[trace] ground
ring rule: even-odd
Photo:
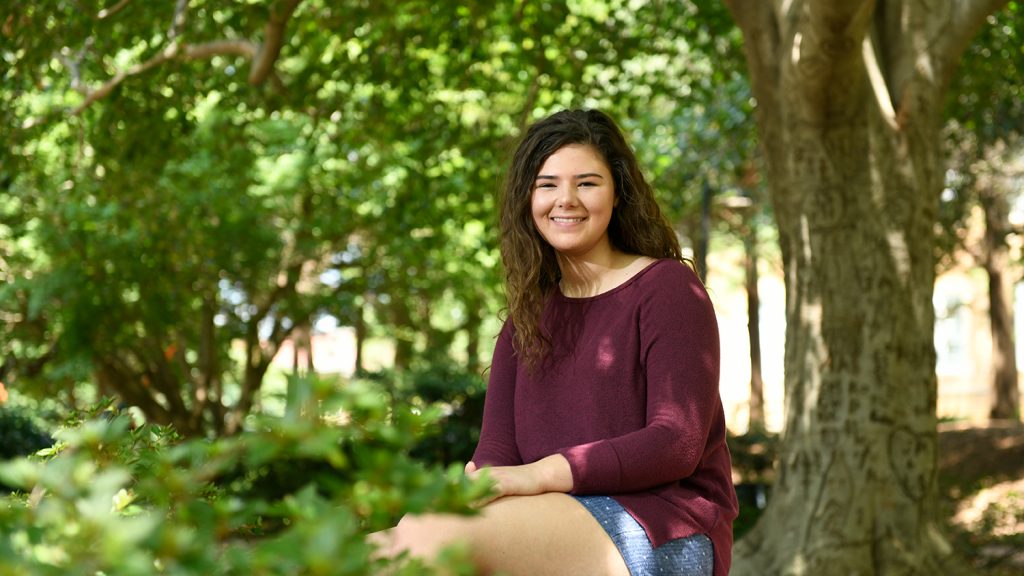
[[[950,520],[950,532],[959,551],[971,560],[980,573],[991,576],[1024,575],[1024,427],[1020,423],[994,422],[988,425],[944,424],[940,426],[939,443],[940,489],[944,499],[944,512]]]

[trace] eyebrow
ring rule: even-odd
[[[603,175],[596,173],[584,173],[575,175],[575,178],[580,179],[591,177],[595,177],[603,179]],[[536,179],[539,180],[555,180],[559,177],[552,175],[538,175]]]

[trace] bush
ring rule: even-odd
[[[780,446],[779,435],[755,429],[738,436],[729,436],[728,440],[732,458],[733,473],[739,480],[735,487],[739,505],[739,514],[733,525],[734,538],[738,540],[756,525],[767,504],[771,494],[771,486],[774,480],[774,467],[777,460]]]
[[[412,457],[432,463],[443,465],[463,464],[470,459],[478,441],[483,414],[485,386],[483,377],[450,362],[440,361],[419,366],[404,372],[384,371],[370,374],[366,377],[385,386],[396,404],[417,408],[434,407],[440,411],[436,424],[421,434],[411,452]]]
[[[340,391],[319,381],[294,381],[301,404],[291,405],[282,418],[259,417],[252,429],[233,437],[215,440],[182,440],[170,427],[135,425],[127,415],[107,406],[95,411],[101,414],[57,433],[57,445],[34,459],[21,459],[0,466],[0,479],[27,492],[0,505],[0,575],[96,575],[373,574],[384,570],[388,561],[374,560],[364,534],[391,526],[405,512],[436,510],[471,513],[468,503],[483,496],[487,487],[469,482],[458,468],[428,467],[406,455],[413,440],[439,416],[436,410],[411,410],[393,406],[380,388],[367,382],[355,383]],[[403,561],[387,568],[393,574],[433,573],[420,563]],[[465,557],[455,553],[445,561],[451,574],[470,574]]]
[[[31,454],[52,444],[52,438],[45,432],[22,410],[3,406],[0,410],[0,460],[5,460]]]

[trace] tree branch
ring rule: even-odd
[[[873,33],[865,34],[862,48],[864,61],[870,85],[878,105],[881,116],[890,129],[895,130],[899,129],[897,117],[892,97],[888,88],[885,78],[878,61],[876,35]]]
[[[759,92],[768,87],[767,84],[773,84],[777,76],[775,72],[780,39],[778,26],[770,3],[763,0],[725,0],[726,5],[743,34],[745,55],[747,59],[753,91],[760,103],[762,96]]]
[[[186,11],[188,3],[188,0],[177,0],[174,15],[172,19],[172,23],[168,31],[168,43],[173,44],[183,28],[186,20]]]
[[[125,80],[175,59],[186,61],[209,58],[220,55],[232,55],[245,57],[253,62],[248,81],[252,85],[259,85],[272,75],[274,65],[284,44],[285,27],[301,0],[287,0],[274,6],[264,30],[264,41],[259,46],[247,40],[221,40],[192,45],[179,40],[185,25],[188,0],[176,0],[174,16],[168,31],[168,44],[166,48],[142,63],[120,71],[94,90],[89,90],[81,85],[78,75],[79,60],[64,59],[73,76],[72,85],[85,94],[85,99],[69,113],[73,116],[79,115],[95,102],[106,97]],[[109,17],[124,8],[130,0],[123,0],[111,8],[102,10],[97,17],[101,19]],[[42,123],[48,115],[25,122],[22,128],[27,129]]]
[[[196,45],[176,44],[171,45],[145,62],[119,72],[98,88],[88,92],[84,101],[71,111],[71,115],[76,116],[80,114],[93,103],[109,95],[111,91],[128,78],[141,74],[170,60],[178,58],[185,60],[205,59],[218,55],[234,55],[252,58],[256,52],[256,47],[250,42],[242,40],[224,40],[210,42]]]
[[[143,390],[135,379],[131,370],[123,367],[116,359],[107,358],[97,354],[93,359],[96,379],[100,385],[117,394],[123,400],[142,409],[148,419],[159,423],[166,424],[172,423],[174,419],[166,407],[159,403],[148,390]]]
[[[1004,8],[1010,0],[950,0],[953,4],[950,24],[952,29],[946,39],[945,56],[947,62],[958,62],[963,52],[985,22],[987,17],[997,11]],[[952,66],[947,69],[952,71]],[[947,83],[949,78],[944,79]]]
[[[119,12],[129,4],[131,0],[120,0],[117,4],[112,7],[108,9],[102,9],[97,15],[97,19],[102,20],[113,16]]]
[[[206,59],[219,55],[232,55],[245,57],[250,59],[255,57],[258,49],[255,44],[246,40],[221,40],[192,45],[182,45],[182,49],[181,59],[188,60]]]
[[[98,88],[87,92],[84,101],[71,112],[72,117],[78,115],[96,101],[105,97],[124,80],[129,77],[140,74],[172,58],[178,46],[174,45],[148,60],[129,69],[117,72],[114,76]]]
[[[86,53],[94,43],[94,37],[90,36],[85,41],[80,49],[73,58],[69,56],[71,50],[67,47],[62,48],[58,54],[58,59],[70,70],[72,79],[71,84],[72,89],[85,94],[87,91],[81,80],[80,67]]]
[[[770,2],[762,0],[724,0],[743,35],[743,47],[748,66],[752,92],[757,102],[756,112],[762,132],[762,141],[768,141],[775,129],[774,116],[770,111],[778,109],[780,81],[780,67],[781,33],[779,19],[787,16],[776,14]]]
[[[801,104],[794,108],[805,121],[818,124],[836,116],[847,116],[857,104],[855,99],[847,98],[851,83],[861,74],[863,57],[862,46],[872,19],[874,2],[870,0],[852,2],[841,0],[807,2],[795,9],[795,28],[782,36],[792,39],[793,45],[783,47],[788,56],[781,61],[784,67],[782,91],[790,98],[798,98]]]
[[[269,19],[264,30],[264,39],[257,52],[252,64],[248,81],[250,85],[260,85],[266,80],[280,54],[281,49],[284,43],[284,31],[288,21],[294,12],[301,0],[286,0],[273,8]]]

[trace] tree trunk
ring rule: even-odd
[[[1006,238],[1009,232],[1009,204],[1003,192],[986,187],[980,191],[985,217],[984,254],[983,263],[989,279],[989,310],[992,340],[993,400],[990,413],[992,419],[1019,419],[1020,401],[1014,336],[1013,299],[1012,277],[1004,271],[1009,270],[1010,256]]]
[[[466,347],[467,362],[466,367],[468,372],[475,373],[480,369],[480,333],[482,321],[481,309],[484,304],[475,292],[466,302],[466,320],[463,326],[466,331],[467,338]]]
[[[233,407],[229,410],[224,427],[225,434],[231,435],[241,432],[245,417],[250,413],[257,399],[264,377],[272,359],[277,350],[279,342],[274,343],[266,351],[260,342],[257,329],[257,322],[252,322],[249,327],[246,334],[245,343],[246,349],[245,364],[242,376],[240,397]]]
[[[216,335],[216,297],[208,294],[203,297],[200,318],[198,361],[198,378],[193,379],[195,385],[192,415],[197,427],[202,428],[204,420],[208,420],[214,429],[219,433],[223,426],[223,422],[219,421],[220,413],[217,407],[222,403],[219,391],[220,374]],[[183,359],[185,372],[190,371],[187,361]]]
[[[702,184],[700,226],[700,233],[697,240],[697,244],[695,252],[695,264],[699,278],[705,283],[707,282],[707,260],[710,247],[711,205],[713,194],[713,190],[705,177]]]
[[[757,268],[758,264],[756,240],[756,229],[752,220],[747,223],[744,233],[745,257],[745,276],[747,300],[748,326],[748,336],[751,368],[748,430],[765,430],[763,383],[761,368],[760,325],[759,312],[758,273]]]
[[[300,377],[310,374],[314,371],[313,359],[312,336],[311,324],[307,321],[300,324],[296,325],[292,332],[291,338],[293,346],[293,376]]]
[[[397,296],[393,295],[390,304],[390,308],[395,337],[395,351],[393,363],[395,370],[401,371],[407,369],[410,365],[415,351],[413,336],[415,332],[412,323],[412,314],[405,296]]]
[[[985,15],[1002,1],[948,2],[845,0],[727,0],[743,33],[785,269],[787,320],[786,345],[786,422],[777,478],[769,505],[756,528],[737,544],[733,574],[926,574],[950,572],[936,497],[936,383],[933,338],[934,229],[942,181],[939,129],[944,91],[956,59]]]
[[[365,373],[364,345],[367,335],[367,328],[365,318],[366,297],[357,307],[355,322],[355,362],[354,375],[361,375]]]

